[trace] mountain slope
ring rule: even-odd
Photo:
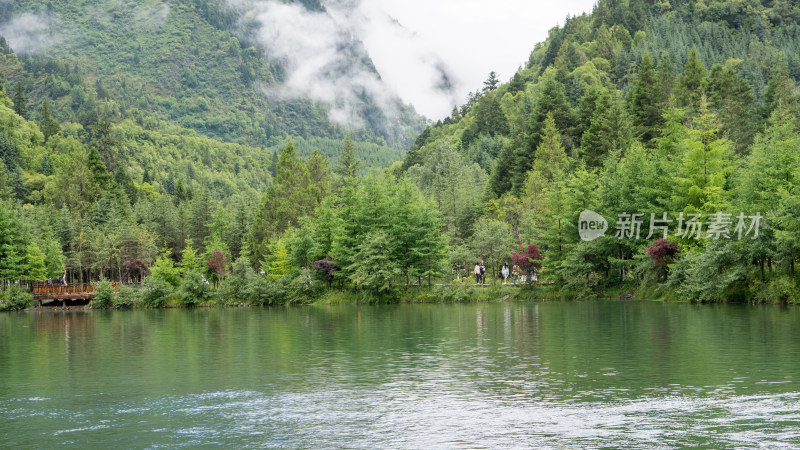
[[[337,120],[330,116],[331,105],[306,97],[277,95],[283,88],[287,70],[280,60],[266,60],[266,50],[247,38],[252,22],[240,20],[242,12],[214,0],[150,0],[133,4],[116,0],[59,2],[24,0],[5,5],[0,18],[0,33],[23,59],[27,71],[44,79],[26,81],[29,100],[36,105],[47,96],[53,104],[58,120],[77,120],[87,126],[97,116],[106,119],[133,117],[138,114],[153,116],[221,140],[252,145],[273,145],[289,136],[341,138],[349,127],[356,139],[404,149],[421,128],[422,120],[397,99],[391,100],[393,118],[375,104],[375,99],[365,95],[353,116],[359,120]],[[370,60],[355,41],[352,47],[342,51],[353,56],[343,59],[346,68]],[[17,81],[16,73],[3,66],[8,80]],[[96,106],[104,100],[111,100],[111,105]]]

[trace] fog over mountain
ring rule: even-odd
[[[390,119],[398,117],[397,102],[398,88],[405,88],[406,92],[424,93],[428,100],[420,103],[418,111],[435,116],[438,112],[431,104],[455,104],[459,101],[452,83],[453,75],[442,60],[427,48],[421,39],[381,9],[367,2],[332,0],[323,2],[322,8],[317,9],[295,3],[291,4],[269,0],[229,0],[229,5],[241,12],[240,27],[248,38],[255,38],[264,50],[269,60],[279,61],[287,73],[283,84],[263,88],[268,95],[280,98],[309,97],[333,105],[329,117],[340,124],[360,125],[362,104],[366,101],[373,103]],[[393,74],[399,64],[403,66],[400,76]],[[407,102],[414,98],[403,99]]]
[[[374,98],[387,115],[391,115],[391,97],[397,94],[419,112],[435,120],[449,114],[452,107],[463,103],[468,91],[477,90],[490,71],[496,71],[507,80],[526,59],[533,45],[546,37],[548,29],[560,22],[569,14],[576,15],[591,9],[592,0],[573,0],[556,5],[519,2],[515,0],[492,2],[481,0],[427,2],[386,0],[324,0],[320,3],[286,3],[273,0],[228,0],[228,4],[244,12],[245,23],[259,25],[253,31],[270,56],[287,61],[288,71],[287,89],[281,95],[306,95],[337,104],[332,117],[341,121],[351,120],[362,90]]]

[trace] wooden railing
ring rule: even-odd
[[[88,297],[93,297],[95,290],[95,283],[70,283],[65,285],[56,283],[51,284],[45,283],[33,283],[33,293],[34,297],[49,297],[86,295]],[[116,292],[121,284],[118,282],[112,282],[112,286]]]

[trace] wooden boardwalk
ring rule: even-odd
[[[94,283],[75,283],[63,284],[33,283],[33,295],[35,299],[41,307],[43,301],[49,301],[53,300],[65,302],[67,300],[76,300],[91,301],[96,295]],[[113,282],[114,291],[118,290],[121,283]]]

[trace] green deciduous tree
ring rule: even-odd
[[[475,232],[471,241],[474,254],[485,260],[492,269],[493,279],[496,274],[497,269],[504,259],[510,259],[512,251],[516,248],[514,239],[508,224],[497,220],[481,218],[475,223]]]
[[[174,262],[171,257],[171,250],[165,246],[162,249],[157,259],[151,268],[151,274],[153,279],[159,282],[164,283],[173,287],[177,287],[179,283],[180,270],[176,268]]]

